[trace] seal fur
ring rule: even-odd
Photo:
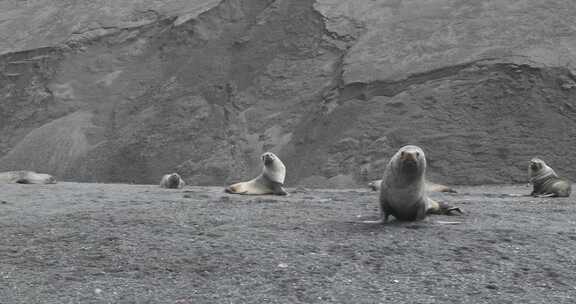
[[[55,184],[57,181],[52,175],[30,171],[20,170],[22,171],[9,171],[0,173],[0,183],[8,183],[31,184]]]
[[[180,189],[184,187],[186,183],[182,180],[181,176],[177,173],[170,173],[172,174],[167,174],[163,176],[160,182],[160,187],[165,188],[176,189]]]
[[[399,149],[390,160],[385,169],[381,183],[380,196],[380,207],[381,219],[375,223],[385,223],[390,215],[401,221],[412,221],[424,219],[427,214],[449,214],[453,211],[461,212],[459,208],[451,207],[443,203],[439,203],[431,199],[427,194],[425,175],[427,163],[424,152],[420,147],[412,145],[408,145]]]
[[[432,192],[440,192],[453,193],[457,193],[457,191],[450,187],[445,185],[434,183],[429,181],[425,181],[425,186],[427,191]],[[368,186],[372,191],[380,191],[382,179],[378,180],[375,180],[369,183]]]
[[[558,177],[555,171],[539,158],[533,158],[530,162],[528,170],[529,172],[529,180],[533,187],[533,192],[529,195],[536,197],[569,197],[571,193],[571,182],[563,178]]]
[[[258,195],[268,194],[283,195],[287,195],[287,192],[283,188],[286,172],[285,164],[273,153],[267,152],[261,155],[261,158],[263,165],[262,173],[258,176],[250,181],[237,183],[229,186],[224,190],[228,193],[235,194]]]

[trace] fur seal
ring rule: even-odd
[[[230,186],[225,189],[226,193],[236,194],[259,195],[266,194],[283,195],[287,195],[287,193],[283,188],[285,178],[286,170],[285,166],[281,160],[274,154],[270,152],[266,152],[261,155],[261,159],[263,163],[263,169],[260,175],[250,181],[237,183]]]
[[[38,173],[31,171],[9,171],[5,172],[0,172],[0,183],[8,183],[31,184],[55,184],[57,181],[53,176],[48,174]]]
[[[160,182],[160,187],[164,188],[177,189],[183,188],[185,186],[185,182],[182,180],[181,176],[177,173],[173,173],[171,174],[167,174],[163,176]]]
[[[453,193],[457,193],[457,191],[445,185],[434,183],[429,181],[425,181],[425,186],[427,191],[432,192],[440,192]],[[380,191],[381,185],[382,180],[374,180],[368,184],[368,187],[373,191]]]
[[[534,197],[568,197],[571,193],[571,182],[558,176],[555,171],[542,160],[538,158],[533,158],[530,162],[528,172],[529,170],[529,181],[533,186],[533,190],[530,195]]]
[[[424,152],[420,147],[412,145],[408,145],[399,149],[390,160],[385,169],[381,183],[380,196],[380,209],[381,219],[370,223],[383,223],[387,222],[389,215],[393,215],[397,220],[404,221],[412,221],[424,219],[427,214],[451,214],[454,210],[462,213],[459,208],[451,207],[446,204],[437,202],[428,197],[427,192],[425,178],[425,173],[427,164]]]

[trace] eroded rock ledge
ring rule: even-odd
[[[570,160],[575,158],[576,103],[574,18],[576,7],[569,1],[528,2],[410,1],[276,0],[228,0],[220,1],[126,1],[61,4],[2,2],[0,19],[9,25],[0,30],[0,84],[0,170],[29,169],[53,173],[66,180],[155,183],[162,173],[177,170],[192,184],[221,185],[259,172],[258,155],[268,149],[279,155],[288,167],[288,183],[328,187],[351,187],[379,177],[387,159],[401,144],[419,144],[429,153],[431,179],[447,183],[467,184],[521,182],[526,180],[526,163],[535,154],[544,158],[563,175],[576,180],[576,172]]]

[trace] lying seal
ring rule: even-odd
[[[54,184],[57,182],[55,178],[48,174],[37,173],[32,171],[10,171],[6,172],[0,172],[0,183],[8,183],[31,184]]]
[[[434,183],[429,181],[425,181],[425,186],[427,191],[432,192],[442,192],[453,193],[457,193],[457,191],[445,185]],[[382,180],[374,180],[368,184],[368,187],[373,191],[380,191],[381,185]]]
[[[534,158],[530,161],[529,168],[529,181],[533,186],[533,190],[530,196],[539,197],[569,197],[571,190],[571,182],[558,176],[555,171],[542,160],[538,158]]]
[[[397,220],[404,221],[423,220],[427,214],[450,214],[454,211],[462,212],[459,208],[451,207],[443,203],[438,203],[427,196],[427,192],[425,180],[425,173],[427,164],[424,152],[419,146],[408,145],[403,147],[391,158],[384,171],[380,192],[380,210],[381,216],[380,220],[370,223],[385,223],[388,219],[389,215],[393,215]]]
[[[263,170],[260,175],[250,181],[237,183],[230,186],[224,190],[228,193],[236,194],[259,195],[266,194],[287,195],[287,192],[283,189],[284,179],[285,181],[286,168],[280,159],[274,154],[270,152],[265,152],[261,157],[263,164]]]
[[[173,174],[167,174],[163,176],[160,182],[160,187],[164,188],[177,189],[183,188],[185,185],[185,183],[182,179],[179,174],[175,173],[171,173]]]

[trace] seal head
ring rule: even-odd
[[[282,161],[272,152],[267,152],[262,154],[261,158],[263,163],[263,172],[271,181],[282,184],[284,183],[286,172],[286,168]]]
[[[172,174],[167,174],[163,176],[160,183],[160,187],[164,188],[175,189],[179,189],[184,187],[185,183],[182,179],[180,175],[177,173],[170,173]]]

